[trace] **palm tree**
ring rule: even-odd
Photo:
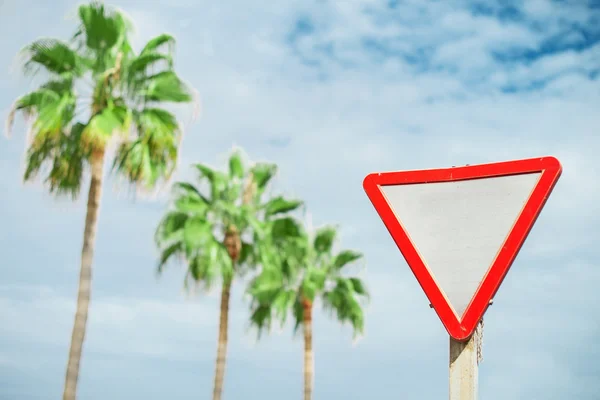
[[[271,256],[278,260],[269,264],[249,285],[249,292],[253,298],[251,323],[258,328],[259,334],[264,329],[270,329],[273,319],[277,319],[284,324],[290,311],[295,320],[295,332],[302,326],[304,338],[304,400],[312,399],[314,367],[314,359],[312,343],[313,333],[312,325],[313,311],[316,299],[321,299],[323,306],[333,314],[342,323],[351,323],[355,336],[362,333],[364,328],[364,315],[360,300],[369,297],[363,281],[357,277],[349,277],[344,274],[346,267],[363,257],[360,253],[350,250],[344,250],[334,255],[333,247],[337,233],[335,227],[325,227],[316,231],[314,237],[308,234],[298,222],[288,219],[285,224],[287,228],[276,227],[282,223],[271,223],[271,239],[274,250]]]
[[[121,11],[96,2],[78,7],[79,26],[70,41],[46,38],[37,40],[22,49],[25,74],[44,78],[45,82],[35,90],[18,98],[8,118],[9,132],[16,112],[21,112],[27,117],[29,128],[24,177],[25,181],[34,180],[41,172],[51,194],[77,197],[88,169],[91,176],[89,187],[82,251],[77,305],[67,366],[63,399],[75,400],[90,299],[93,254],[102,188],[104,166],[112,155],[113,170],[139,188],[151,188],[161,181],[169,178],[175,167],[182,133],[175,115],[162,107],[163,103],[188,103],[192,101],[191,89],[173,71],[174,37],[164,34],[150,40],[140,52],[135,52],[130,43],[131,23]],[[109,154],[109,145],[114,143],[116,151]]]
[[[220,318],[213,392],[213,400],[220,400],[222,396],[228,338],[228,321],[230,293],[233,280],[259,265],[265,266],[269,259],[260,253],[268,254],[269,241],[263,241],[265,221],[274,219],[301,206],[301,201],[286,199],[280,196],[264,201],[266,187],[276,172],[275,164],[259,163],[250,168],[245,167],[239,152],[235,151],[230,157],[228,174],[201,164],[194,165],[199,174],[199,184],[208,184],[209,191],[204,195],[199,187],[187,182],[179,182],[174,185],[174,200],[172,209],[162,219],[157,229],[155,239],[160,252],[159,273],[170,259],[176,258],[188,264],[184,286],[195,283],[203,290],[209,290],[217,283],[221,283]]]

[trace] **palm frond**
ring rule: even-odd
[[[259,304],[251,308],[251,314],[250,321],[251,325],[257,328],[257,335],[259,339],[260,339],[264,331],[270,331],[272,325],[273,315],[272,309],[269,305]]]
[[[224,279],[223,274],[229,269],[224,269],[217,263],[211,261],[211,257],[204,253],[202,253],[191,259],[188,263],[188,272],[191,278],[203,289],[207,291],[211,289],[217,281]],[[216,249],[216,244],[214,245]]]
[[[55,76],[70,77],[77,77],[83,75],[88,67],[86,60],[82,57],[66,43],[56,39],[46,38],[41,38],[26,46],[21,52],[21,55],[24,59],[24,65],[23,69],[26,75],[34,75],[43,70]]]
[[[139,90],[139,95],[143,98],[145,102],[172,103],[189,103],[193,101],[192,91],[189,86],[180,79],[174,71],[167,70],[144,78],[143,84],[143,88]]]
[[[350,279],[338,278],[335,286],[332,290],[328,291],[323,294],[323,300],[325,308],[331,311],[341,323],[349,323],[353,329],[355,337],[364,332],[364,311],[358,299],[359,293],[355,291],[354,283],[357,281],[361,291],[367,293],[361,281],[354,278]]]
[[[124,43],[127,37],[133,30],[132,22],[121,12],[114,8],[105,6],[101,1],[93,1],[90,3],[80,5],[78,11],[80,21],[80,25],[75,34],[75,38],[79,38],[84,41],[87,48],[100,52],[104,52],[107,50],[118,47]]]
[[[191,216],[200,216],[205,217],[209,209],[210,204],[206,202],[200,197],[192,195],[183,195],[185,196],[180,196],[175,200],[174,205],[176,209]]]
[[[108,142],[112,139],[115,134],[125,135],[129,131],[132,120],[132,115],[130,110],[123,106],[118,106],[114,105],[105,108],[100,112],[92,117],[86,126],[82,133],[82,144],[87,148],[91,149],[96,148],[101,149],[105,148]]]
[[[68,124],[71,120],[73,116],[75,105],[75,97],[71,92],[63,93],[43,87],[42,88],[24,95],[17,99],[10,110],[6,123],[6,132],[9,137],[11,133],[15,115],[18,112],[22,112],[29,117],[33,117],[33,123],[35,126],[35,134],[42,132],[48,133],[48,129],[55,133],[63,126]]]
[[[304,319],[304,307],[301,300],[300,296],[297,296],[295,301],[292,307],[292,313],[294,317],[295,322],[293,330],[294,334],[296,334],[301,326],[303,325]]]
[[[161,250],[160,258],[157,270],[158,274],[162,273],[164,268],[168,262],[174,258],[182,259],[184,253],[182,247],[182,242],[175,242]]]
[[[145,187],[152,187],[160,180],[169,180],[176,166],[178,156],[181,133],[175,116],[166,110],[158,108],[147,108],[139,112],[133,111],[131,126],[135,129],[136,139],[124,141],[118,148],[113,164],[113,170],[123,175],[133,184],[140,184]]]
[[[337,270],[339,270],[348,265],[362,258],[364,256],[360,253],[352,250],[344,250],[337,254],[333,261],[332,267]]]
[[[114,7],[106,6],[101,1],[92,1],[91,3],[80,5],[78,9],[78,14],[80,22],[73,39],[78,49],[90,62],[90,66],[95,76],[100,76],[115,66],[118,59],[129,59],[133,52],[128,36],[133,32],[133,25],[130,19],[120,10]]]
[[[227,175],[220,171],[213,169],[207,165],[202,163],[200,163],[193,165],[199,172],[200,181],[206,179],[210,185],[211,195],[211,202],[219,201],[222,197],[222,195],[228,186],[228,179]]]
[[[333,244],[337,235],[337,229],[332,226],[327,226],[317,230],[315,237],[313,246],[316,252],[320,254],[331,252]]]
[[[277,165],[269,163],[256,163],[250,170],[257,189],[256,196],[260,197],[264,192],[269,183],[276,174],[277,172]]]
[[[302,200],[297,200],[287,199],[282,196],[278,196],[271,199],[264,205],[265,214],[266,218],[269,218],[279,214],[287,213],[296,210],[304,204]]]
[[[125,75],[127,76],[128,84],[134,88],[144,81],[149,75],[150,69],[161,65],[158,63],[163,63],[165,68],[172,68],[173,60],[171,56],[158,53],[146,53],[133,58],[129,62],[125,68]]]
[[[161,48],[166,47],[167,49],[167,55],[172,56],[174,52],[175,48],[176,40],[172,35],[166,34],[162,34],[149,40],[142,50],[141,49],[140,55],[145,55],[155,53],[161,53]]]
[[[48,186],[50,193],[58,195],[69,195],[74,198],[80,193],[82,179],[87,159],[87,155],[82,149],[80,142],[83,125],[77,123],[69,133],[61,132],[52,136],[39,136],[35,138],[29,147],[26,154],[24,181],[34,180],[45,165],[50,166],[44,181]]]
[[[241,153],[238,151],[233,151],[229,159],[229,176],[232,178],[236,178],[240,179],[243,178],[245,172]]]

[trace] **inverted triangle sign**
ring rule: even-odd
[[[466,340],[472,335],[524,242],[560,175],[563,168],[554,156],[531,159],[440,169],[377,173],[369,174],[362,183],[367,194],[449,334],[455,340]]]

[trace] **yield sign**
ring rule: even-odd
[[[552,157],[539,158],[441,169],[376,173],[369,174],[364,180],[363,186],[367,194],[449,334],[455,340],[466,340],[471,336],[509,269],[560,175],[562,170],[559,160]]]

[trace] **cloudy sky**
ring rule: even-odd
[[[180,0],[118,2],[136,20],[138,44],[163,31],[178,36],[178,70],[201,92],[202,117],[188,128],[180,175],[188,175],[190,162],[222,163],[233,143],[244,147],[252,158],[276,161],[282,169],[275,189],[306,199],[315,224],[340,223],[343,246],[363,250],[367,260],[366,278],[374,295],[368,309],[366,336],[354,346],[349,331],[319,313],[315,325],[315,399],[381,399],[432,400],[447,397],[448,336],[362,190],[362,177],[373,171],[443,167],[554,154],[563,162],[563,176],[486,316],[484,360],[480,367],[481,399],[593,400],[600,394],[600,254],[597,243],[600,233],[600,160],[596,159],[600,144],[600,3],[594,0],[505,2],[485,1],[292,0],[272,2]],[[80,379],[79,399],[210,399],[218,318],[216,293],[208,297],[186,296],[182,291],[183,269],[173,268],[158,280],[152,232],[167,203],[163,198],[152,202],[129,197],[109,179],[103,198],[97,241],[92,307]],[[23,125],[18,123],[15,136],[0,145],[1,220],[0,313],[0,400],[56,399],[60,397],[74,309],[85,201],[52,200],[39,185],[22,185]],[[302,342],[286,329],[257,342],[248,325],[241,284],[234,289],[225,398],[301,398]],[[74,29],[73,12],[77,4],[63,0],[0,0],[0,108],[4,117],[13,99],[31,87],[14,66],[13,57],[21,46],[41,36],[67,37]]]

